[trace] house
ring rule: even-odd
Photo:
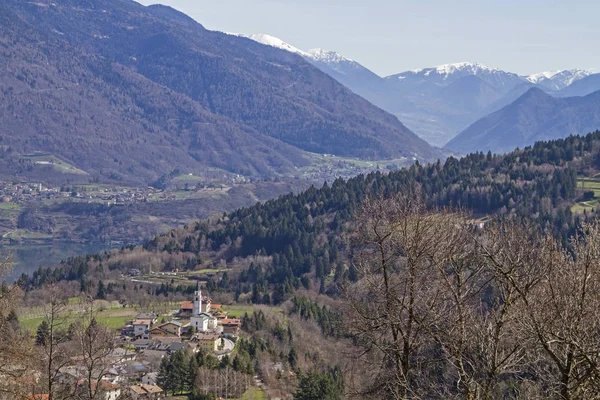
[[[181,335],[182,324],[177,321],[172,321],[165,323],[150,329],[150,337],[154,338],[155,337],[180,337]]]
[[[148,319],[151,320],[151,324],[155,324],[158,320],[158,315],[155,313],[141,313],[137,315],[136,315],[135,319],[140,320],[144,320]]]
[[[209,312],[212,313],[216,313],[222,311],[222,305],[220,304],[212,304],[211,303]]]
[[[116,400],[120,397],[121,393],[121,389],[120,385],[111,383],[102,379],[100,382],[92,382],[92,390],[96,392],[97,390],[100,394],[100,397],[96,397],[102,400]],[[101,388],[97,388],[99,384]]]
[[[130,387],[130,394],[133,400],[142,399],[161,399],[163,391],[159,386],[153,385],[141,384],[139,385],[135,385]]]
[[[134,328],[134,336],[136,337],[140,337],[143,339],[149,339],[149,332],[152,325],[153,324],[151,319],[136,319],[132,324]]]
[[[137,339],[131,343],[134,347],[136,351],[144,350],[149,348],[154,343],[152,340],[148,339]]]
[[[224,319],[220,322],[223,328],[223,334],[227,336],[231,336],[236,337],[240,334],[239,333],[241,325],[241,320],[239,319]]]
[[[150,385],[153,386],[157,384],[158,374],[158,372],[152,372],[145,374],[142,378],[142,383],[146,385]]]
[[[198,346],[204,349],[212,352],[217,351],[219,346],[221,343],[221,339],[220,334],[214,333],[199,333],[197,336],[198,342]]]
[[[170,354],[178,351],[184,350],[189,346],[185,343],[173,343],[168,347],[167,352],[170,353]]]
[[[185,317],[189,318],[193,314],[194,308],[194,302],[192,301],[183,301],[180,306],[180,309],[178,313],[180,317]]]
[[[219,321],[224,319],[227,318],[227,315],[221,312],[213,312],[212,315]]]
[[[128,337],[134,336],[134,328],[132,324],[126,324],[121,330],[121,335],[124,336],[130,336]]]
[[[112,362],[116,363],[120,363],[128,361],[134,361],[136,356],[135,352],[126,349],[121,347],[116,347],[118,348],[113,349],[109,356],[108,357]]]

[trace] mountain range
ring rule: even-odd
[[[269,35],[249,35],[252,39],[264,44],[295,52],[317,67],[372,103],[394,114],[413,131],[433,145],[442,146],[476,121],[503,108],[516,100],[532,88],[538,88],[556,97],[585,96],[600,89],[600,74],[596,74],[580,69],[546,72],[525,76],[476,63],[464,62],[408,71],[385,77],[380,77],[362,65],[337,53],[321,50],[303,51]]]
[[[148,183],[175,169],[182,169],[200,176],[210,170],[260,177],[292,173],[308,163],[306,151],[366,159],[416,158],[433,159],[440,154],[407,128],[394,116],[374,106],[299,56],[243,38],[208,30],[184,14],[165,6],[143,6],[131,0],[63,0],[30,2],[7,0],[0,3],[0,143],[1,147],[0,162],[5,172],[25,174],[31,166],[22,162],[22,155],[38,152],[50,153],[97,178]]]

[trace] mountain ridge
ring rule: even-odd
[[[446,149],[463,154],[480,151],[487,152],[504,153],[516,148],[521,148],[532,145],[538,141],[558,139],[573,135],[583,134],[600,128],[600,90],[584,97],[576,97],[560,98],[551,96],[539,88],[533,87],[515,101],[500,110],[477,121],[464,131],[459,134],[446,145]]]
[[[588,94],[596,88],[600,91],[600,80],[588,71],[580,69],[565,70],[525,75],[504,71],[500,69],[473,62],[461,62],[411,70],[383,77],[376,74],[359,64],[336,52],[320,51],[328,55],[317,62],[310,53],[294,47],[295,51],[317,67],[369,101],[395,115],[410,129],[433,145],[442,146],[477,120],[506,106],[526,92],[529,87],[535,86],[562,97]],[[269,36],[269,40],[261,39],[264,44],[285,49],[288,44],[279,39]],[[481,83],[478,90],[473,86],[479,81],[471,79],[460,80],[470,76],[477,77]]]
[[[146,7],[129,0],[110,0],[86,1],[60,0],[46,4],[8,0],[0,5],[0,16],[16,24],[3,24],[4,82],[18,82],[23,102],[16,101],[8,85],[2,88],[3,103],[14,109],[3,111],[4,127],[0,133],[5,139],[4,145],[21,154],[48,148],[98,177],[150,182],[180,165],[198,174],[209,168],[221,168],[228,172],[259,177],[293,173],[297,167],[306,165],[305,151],[368,159],[416,158],[431,159],[440,154],[405,127],[397,118],[373,106],[298,56],[259,45],[254,42],[208,30],[188,17],[168,7]],[[41,140],[36,146],[17,137],[19,123],[14,116],[29,114],[25,107],[32,107],[40,121],[29,128],[31,138],[38,131],[46,129],[46,146]],[[35,85],[50,85],[68,71],[73,77],[63,90],[56,84],[39,96]],[[114,165],[101,161],[97,147],[101,141],[113,152]],[[71,103],[84,104],[91,95],[95,104],[79,111]],[[31,37],[20,33],[27,29],[38,33]],[[63,54],[48,61],[41,55]],[[15,40],[19,41],[19,49],[9,46]],[[45,74],[41,65],[50,62]],[[21,76],[24,67],[31,76]],[[63,126],[69,126],[70,141]],[[158,161],[170,154],[169,160]]]

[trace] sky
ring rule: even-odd
[[[600,22],[600,1],[593,0],[333,0],[137,0],[144,5],[160,3],[171,6],[189,15],[208,29],[234,33],[266,33],[277,37],[300,49],[322,48],[335,51],[360,63],[383,77],[408,70],[464,61],[476,62],[520,74],[527,74],[562,69],[579,68],[600,71]]]

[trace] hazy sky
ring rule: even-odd
[[[337,51],[357,61],[381,75],[388,75],[412,69],[464,61],[476,62],[522,74],[570,68],[600,69],[600,1],[594,0],[298,0],[140,0],[145,5],[159,3],[169,5],[188,14],[209,29],[242,33],[268,33],[304,50],[318,47]]]

